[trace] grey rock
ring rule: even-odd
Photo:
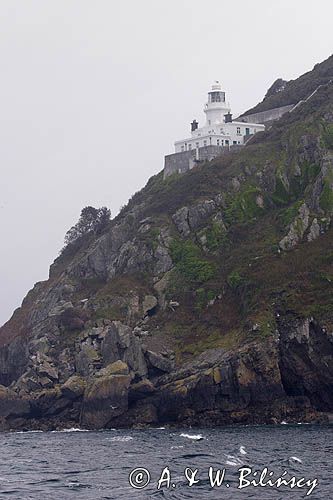
[[[72,375],[61,387],[61,391],[63,395],[67,398],[71,400],[73,400],[77,399],[83,395],[86,387],[86,382],[83,378],[76,375]]]
[[[311,224],[307,238],[308,241],[312,241],[318,238],[320,234],[320,226],[318,222],[317,218],[314,218]]]
[[[46,377],[51,380],[56,381],[58,380],[58,372],[57,368],[56,368],[46,361],[44,361],[41,365],[37,367],[39,375]]]
[[[58,305],[51,309],[48,315],[49,315],[49,317],[55,316],[59,316],[65,311],[68,309],[72,309],[73,307],[73,306],[72,302],[67,302],[61,301]]]
[[[30,405],[27,399],[18,397],[14,392],[4,386],[0,386],[0,417],[14,417],[25,416],[30,413]]]
[[[46,354],[50,351],[51,345],[49,340],[46,336],[40,337],[42,338],[32,340],[29,344],[29,350],[31,354],[39,352],[45,354]]]
[[[145,316],[158,305],[158,301],[156,297],[152,295],[146,295],[144,298],[142,306],[143,311],[143,315]]]
[[[162,355],[152,351],[148,350],[146,353],[146,356],[151,367],[163,372],[169,373],[170,372],[174,369],[174,361]]]
[[[140,341],[130,327],[121,323],[114,321],[107,331],[101,345],[101,350],[104,366],[119,360],[121,360],[128,364],[130,369],[139,376],[144,376],[147,372],[147,368]]]
[[[195,230],[205,222],[216,210],[216,204],[214,200],[206,200],[190,207],[189,209],[188,216],[189,226],[191,230]]]
[[[181,207],[172,217],[172,219],[176,227],[179,232],[183,237],[187,237],[190,233],[190,229],[188,215],[189,217],[189,211],[188,207]]]
[[[112,375],[98,378],[92,381],[90,385],[86,388],[83,405],[81,421],[81,425],[86,428],[98,429],[108,427],[114,418],[121,415],[127,411],[128,407],[128,391],[130,383],[130,375]]]
[[[307,228],[309,224],[309,210],[306,204],[302,204],[299,210],[299,214],[292,223],[289,230],[288,234],[280,241],[279,245],[282,250],[289,250],[297,245],[302,239]]]

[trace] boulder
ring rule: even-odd
[[[140,377],[147,375],[147,367],[140,341],[133,332],[131,328],[118,321],[114,321],[107,330],[101,345],[101,352],[103,359],[103,363],[104,367],[116,361],[121,360],[128,365],[131,370]]]
[[[146,353],[146,357],[148,360],[150,366],[154,369],[156,369],[162,372],[168,373],[172,371],[174,367],[174,361],[162,355],[152,351],[148,350]]]
[[[189,211],[188,207],[181,207],[172,217],[172,219],[177,229],[182,236],[185,237],[189,236],[191,230],[190,229],[188,218]]]
[[[143,379],[137,383],[130,386],[129,395],[129,400],[131,401],[135,401],[146,398],[148,395],[153,394],[156,390],[156,389],[153,383],[148,379]]]
[[[0,385],[0,416],[5,418],[10,417],[14,417],[27,416],[30,412],[30,406],[29,401],[25,398],[18,397],[16,393],[5,387]]]
[[[74,400],[82,396],[84,393],[86,385],[86,381],[81,377],[77,375],[72,375],[61,387],[62,394],[66,397],[71,400]]]
[[[58,380],[58,370],[49,363],[45,361],[37,368],[39,375],[46,377],[51,380],[56,381]]]
[[[131,377],[128,375],[113,375],[96,378],[92,381],[86,389],[84,397],[81,420],[82,427],[93,429],[99,429],[108,427],[114,417],[118,417],[127,411],[128,407],[128,391]]]
[[[158,304],[158,301],[156,297],[152,295],[146,295],[144,298],[142,306],[144,316],[148,315],[155,309]]]
[[[101,360],[100,354],[99,353],[94,346],[88,343],[83,343],[79,352],[75,354],[76,369],[79,374],[83,376],[88,376],[93,373],[96,366],[99,367]]]
[[[106,367],[100,370],[97,375],[100,376],[122,375],[128,375],[129,373],[129,368],[127,364],[120,360],[110,364]]]

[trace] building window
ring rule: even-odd
[[[199,148],[199,142],[196,142],[196,147]]]
[[[225,140],[225,144],[228,145],[229,145],[229,140]]]
[[[237,141],[233,141],[233,145],[236,145],[237,143]]]
[[[250,128],[246,127],[245,131],[245,135],[250,135]]]
[[[193,149],[192,148],[192,144],[189,144],[188,147],[189,150]]]
[[[241,132],[241,128],[239,127],[237,127],[237,134],[240,134]]]
[[[220,143],[220,140],[218,138],[217,140],[217,144],[219,147]]]
[[[204,146],[208,145],[207,144],[207,141],[205,139],[203,142]]]

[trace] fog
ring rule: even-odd
[[[77,220],[83,206],[109,206],[114,217],[131,195],[145,185],[148,178],[163,169],[163,155],[173,152],[173,142],[188,135],[190,121],[196,117],[202,124],[206,94],[213,80],[221,80],[235,115],[256,104],[276,78],[294,79],[331,54],[333,3],[329,0],[319,0],[314,4],[306,0],[250,1],[144,0],[117,1],[109,0],[0,0],[0,56],[1,68],[0,91],[0,228],[1,232],[0,259],[0,324],[4,323],[36,281],[47,279],[49,266],[62,247],[64,234]]]

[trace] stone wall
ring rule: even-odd
[[[249,123],[257,123],[261,124],[279,119],[282,116],[287,112],[291,110],[295,105],[294,104],[285,106],[268,110],[257,113],[251,114],[245,116],[241,116],[233,121],[241,121]]]
[[[210,145],[208,146],[199,148],[198,160],[196,149],[186,151],[165,156],[164,173],[164,178],[176,173],[182,174],[191,169],[199,163],[205,161],[210,161],[215,158],[231,151],[239,150],[243,145],[220,146]]]

